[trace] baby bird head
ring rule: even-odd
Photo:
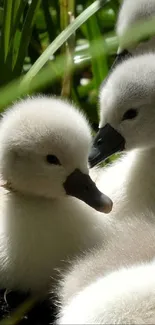
[[[70,195],[77,197],[98,210],[106,211],[112,202],[98,190],[88,174],[88,154],[91,142],[91,135],[89,126],[86,119],[81,112],[68,103],[59,99],[43,97],[36,97],[20,101],[6,111],[0,123],[0,170],[3,180],[14,190],[24,194],[46,197],[47,198],[58,198],[63,196]]]
[[[129,59],[118,65],[109,78],[105,86],[101,89],[100,96],[100,120],[99,131],[94,141],[93,147],[89,157],[90,164],[92,167],[114,153],[125,150],[140,149],[149,149],[155,147],[155,54],[146,54]]]
[[[139,23],[143,23],[143,21],[148,21],[155,17],[155,0],[123,0],[120,9],[116,25],[116,33],[119,38],[125,35],[126,32]],[[135,41],[125,47],[121,46],[118,49],[117,55],[114,61],[107,77],[102,81],[102,86],[104,86],[111,73],[115,68],[119,64],[130,57],[136,54],[143,54],[152,52],[155,52],[155,35],[147,37],[136,42]]]
[[[119,37],[123,36],[126,31],[130,29],[133,25],[144,21],[148,21],[154,17],[155,17],[155,1],[153,0],[123,0],[119,13],[116,26],[116,32]],[[136,44],[131,44],[129,48],[125,49],[130,51],[129,52],[133,54],[138,53],[140,54],[145,53],[150,51],[155,51],[155,37],[153,36],[149,37],[144,40],[142,40]],[[119,53],[123,51],[124,50],[123,48],[119,48]]]

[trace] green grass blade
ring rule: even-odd
[[[22,68],[27,49],[30,39],[34,22],[36,12],[40,5],[41,0],[33,0],[30,5],[26,16],[24,24],[22,30],[21,34],[21,38],[19,50],[16,62],[15,69],[17,71],[17,75],[22,69]]]
[[[49,0],[45,0],[47,1],[42,1],[42,6],[43,10],[46,23],[47,27],[47,29],[49,37],[50,42],[52,42],[54,38],[55,28],[55,26],[51,18],[51,16],[49,8]]]
[[[2,28],[3,21],[4,17],[4,8],[0,7],[0,28]]]
[[[45,87],[49,84],[51,85],[55,80],[60,79],[63,75],[65,71],[66,63],[66,56],[60,55],[54,62],[50,63],[48,63],[46,67],[45,67],[32,79],[30,83],[25,82],[25,78],[20,78],[11,83],[4,87],[0,88],[0,111],[4,110],[5,107],[9,105],[18,98],[26,94],[30,94],[44,88]],[[99,55],[98,48],[99,43],[102,42],[102,39],[98,39],[100,40],[95,40],[92,45],[92,55],[97,57]],[[81,69],[87,66],[87,61],[82,61],[81,65],[79,65],[73,64],[69,66],[69,70],[68,73],[74,71],[78,68],[77,67]],[[108,50],[111,51],[110,44]]]
[[[15,325],[19,323],[25,314],[27,314],[33,307],[38,301],[39,298],[29,298],[15,310],[9,318],[4,319],[0,321],[0,325]]]
[[[63,49],[66,54],[67,59],[66,63],[66,67],[65,72],[63,77],[62,86],[61,95],[65,97],[70,97],[71,93],[72,79],[72,74],[69,68],[70,65],[74,64],[73,58],[74,54],[75,40],[75,34],[72,34],[71,36],[66,43]],[[61,20],[61,26],[62,30],[66,28],[74,19],[75,1],[73,0],[61,0],[60,5],[60,10],[61,16],[60,14]]]
[[[69,20],[68,12],[69,6],[69,1],[67,0],[62,0],[58,1],[60,2],[60,26],[62,31],[68,26]]]
[[[16,11],[16,16],[14,18],[13,27],[12,34],[12,38],[13,38],[15,34],[19,24],[21,18],[24,11],[26,5],[28,1],[29,0],[22,0],[22,2],[21,0],[17,10]]]
[[[3,62],[5,62],[9,49],[10,36],[12,29],[10,28],[12,28],[11,24],[12,20],[12,10],[13,0],[5,0],[4,3],[4,12],[3,21],[1,41],[1,49],[3,58]]]
[[[14,4],[12,10],[13,8],[12,13],[12,26],[13,26],[17,15],[18,9],[21,3],[25,1],[15,0],[14,0]]]
[[[55,40],[48,47],[31,68],[25,77],[25,82],[29,83],[30,81],[40,70],[49,59],[51,55],[53,55],[70,37],[84,22],[100,9],[103,5],[107,3],[108,0],[98,0],[94,1],[92,5],[91,5],[74,20]]]
[[[12,35],[10,41],[9,48],[9,52],[7,58],[7,64],[11,66],[11,71],[14,68],[18,53],[20,41],[20,37],[16,34],[20,34],[20,33],[18,29],[19,23],[23,14],[27,1],[28,0],[22,0],[19,4],[19,6],[16,5],[16,15],[14,18],[12,26]],[[18,43],[17,41],[18,38]],[[18,1],[17,2],[18,4]],[[14,14],[15,16],[15,13]]]
[[[86,24],[86,28],[87,38],[89,41],[89,48],[91,56],[92,66],[92,70],[94,78],[95,83],[95,87],[98,91],[98,89],[101,83],[106,76],[108,72],[108,66],[106,54],[104,52],[104,41],[102,41],[99,45],[98,52],[99,50],[100,56],[97,57],[99,58],[93,57],[91,51],[92,51],[91,46],[92,48],[92,41],[96,39],[98,39],[102,37],[102,35],[100,31],[97,19],[97,16],[92,16],[91,19],[88,20]]]

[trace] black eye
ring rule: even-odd
[[[123,116],[122,121],[130,119],[134,119],[138,114],[137,110],[135,109],[130,109],[126,111]]]
[[[46,157],[46,161],[50,164],[61,165],[59,159],[54,155],[47,155]]]

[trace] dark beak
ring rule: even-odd
[[[106,83],[110,76],[110,75],[112,72],[117,66],[118,65],[125,60],[132,56],[132,54],[127,50],[123,50],[121,53],[117,54],[117,55],[111,67],[108,75],[103,81],[101,84],[100,89],[102,89]]]
[[[77,198],[83,201],[90,206],[97,210],[101,212],[108,213],[112,210],[112,206],[113,204],[111,200],[105,195],[99,191],[95,184],[90,177],[90,176],[83,173],[78,169],[76,169],[73,173],[68,176],[64,184],[64,188],[67,194]]]
[[[103,161],[114,153],[122,151],[125,149],[125,140],[122,135],[113,128],[110,124],[106,124],[103,128],[99,129],[99,130],[94,140],[93,146],[89,156],[89,163],[91,168]]]

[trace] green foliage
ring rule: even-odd
[[[99,0],[95,1],[85,0],[62,0],[58,1],[46,0],[35,0],[31,1],[25,0],[5,0],[0,9],[0,24],[1,28],[0,57],[1,74],[0,79],[0,86],[4,86],[0,100],[0,109],[2,110],[14,100],[22,95],[34,92],[43,92],[49,94],[54,94],[67,96],[72,98],[86,113],[92,125],[97,126],[98,121],[97,106],[97,95],[100,84],[107,74],[116,52],[117,46],[114,29],[119,3],[115,0]],[[6,85],[13,80],[21,76],[25,77],[22,83],[17,82],[9,87]],[[65,59],[62,58],[61,54],[65,55],[71,59],[67,61],[66,72],[62,63]],[[97,50],[94,49],[94,41],[100,40],[96,44]],[[106,50],[110,44],[111,51]],[[41,80],[45,80],[43,85]],[[73,74],[70,70],[74,70]]]

